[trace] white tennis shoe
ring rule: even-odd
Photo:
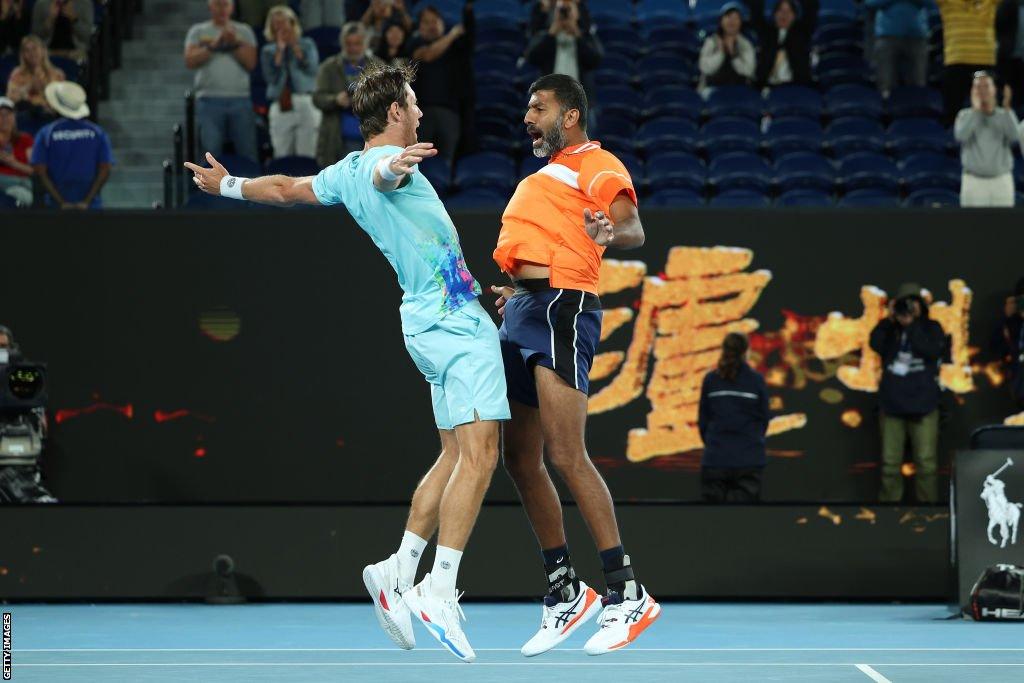
[[[404,594],[405,601],[411,611],[437,640],[456,657],[465,662],[473,662],[476,656],[460,624],[466,617],[458,602],[462,595],[453,590],[450,595],[439,597],[433,593],[431,575],[427,574],[421,582]]]
[[[525,657],[532,657],[548,651],[567,639],[586,622],[594,618],[601,610],[601,600],[596,591],[580,580],[580,592],[572,601],[562,602],[554,595],[545,596],[540,630],[522,647],[521,652]]]
[[[599,620],[600,630],[588,640],[583,649],[589,655],[601,655],[625,647],[637,639],[660,615],[661,606],[640,586],[641,595],[638,600],[625,599],[621,594],[613,591],[601,600],[605,608]]]
[[[402,596],[412,589],[410,585],[400,580],[397,555],[392,554],[388,559],[365,567],[362,574],[364,583],[374,605],[378,621],[381,627],[394,643],[403,649],[409,650],[415,648],[415,637],[413,633],[410,610]]]

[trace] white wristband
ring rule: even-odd
[[[220,194],[225,197],[239,200],[243,200],[242,187],[249,178],[238,177],[227,175],[220,181]]]
[[[391,170],[390,165],[398,155],[391,155],[380,160],[377,169],[381,178],[387,182],[393,182],[398,180],[405,175],[403,174],[396,174]]]

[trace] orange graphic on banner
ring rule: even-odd
[[[590,397],[589,412],[595,414],[619,408],[638,398],[645,390],[651,405],[646,428],[631,429],[628,435],[627,458],[634,462],[700,448],[702,444],[696,424],[701,383],[705,374],[716,365],[724,335],[735,330],[749,334],[758,328],[757,320],[745,317],[771,279],[770,271],[745,272],[753,258],[752,250],[722,247],[707,248],[675,247],[669,251],[665,272],[662,277],[646,277],[646,265],[640,262],[622,262],[608,259],[603,262],[599,294],[608,294],[642,285],[641,297],[635,319],[632,339],[626,352],[602,352],[595,359],[590,376],[592,380],[604,379],[619,370],[610,383]],[[634,317],[631,309],[606,310],[601,340]],[[769,435],[805,426],[807,417],[801,413],[774,417],[769,427]]]

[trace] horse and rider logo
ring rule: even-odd
[[[1003,466],[985,478],[981,497],[987,507],[989,519],[987,534],[989,542],[1002,548],[1006,547],[1007,543],[1016,544],[1017,540],[1018,526],[1021,514],[1022,503],[1009,501],[1006,496],[1004,482],[997,477],[1003,471],[1014,464],[1010,457]],[[998,541],[992,532],[999,527],[1000,537]]]

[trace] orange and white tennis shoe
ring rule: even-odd
[[[631,600],[614,591],[602,599],[604,609],[599,619],[600,629],[583,647],[587,655],[600,655],[626,647],[634,641],[660,616],[661,607],[644,588],[640,585],[640,597],[636,600]]]
[[[547,595],[544,600],[541,628],[522,648],[520,653],[530,658],[548,651],[567,639],[584,623],[596,617],[601,609],[601,599],[597,592],[580,580],[580,590],[573,600],[561,602],[557,596]]]

